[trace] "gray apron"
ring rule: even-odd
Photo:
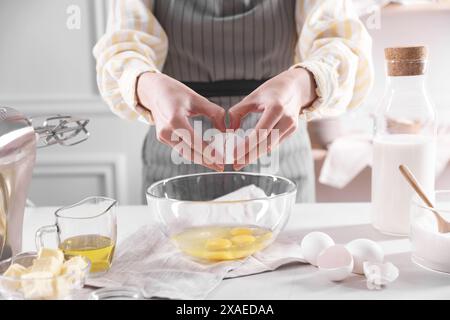
[[[151,9],[169,38],[168,54],[163,70],[165,74],[185,83],[214,83],[232,80],[262,80],[271,78],[290,67],[294,59],[294,49],[297,39],[295,20],[295,0],[155,0]],[[313,202],[315,197],[313,159],[305,121],[300,121],[298,130],[290,138],[286,139],[272,155],[272,159],[278,158],[278,163],[273,162],[268,164],[267,157],[242,169],[251,172],[264,172],[284,176],[294,181],[298,185],[297,202]],[[152,126],[144,142],[142,155],[143,159],[144,188],[159,180],[179,175],[211,171],[201,165],[191,164],[174,164],[171,160],[171,148],[157,141],[154,126]],[[242,99],[245,95],[231,96],[210,96],[210,100],[227,110]],[[254,127],[260,116],[255,113],[247,116],[240,124],[244,130]],[[211,128],[210,122],[205,118],[201,118],[203,130]],[[228,164],[224,170],[232,172],[232,167]]]

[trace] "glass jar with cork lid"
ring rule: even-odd
[[[436,133],[436,118],[434,108],[427,94],[425,84],[428,50],[424,45],[414,47],[397,47],[384,49],[387,69],[387,83],[384,96],[376,110],[373,147],[372,182],[372,199],[371,214],[373,226],[381,232],[396,235],[408,235],[410,228],[410,204],[414,195],[412,190],[404,180],[398,168],[401,163],[408,166],[429,195],[434,193],[436,149],[435,143]]]

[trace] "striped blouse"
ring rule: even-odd
[[[360,105],[372,86],[373,80],[373,69],[371,59],[371,37],[358,17],[350,0],[296,0],[296,9],[295,16],[298,38],[295,55],[292,67],[304,67],[315,76],[318,97],[311,107],[302,110],[301,117],[308,119],[326,116],[336,116]],[[160,72],[164,64],[168,50],[168,40],[166,34],[151,11],[153,0],[111,0],[107,30],[95,46],[93,51],[97,62],[97,81],[101,95],[114,113],[123,118],[131,120],[137,119],[152,124],[153,120],[150,112],[137,107],[136,80],[139,75],[145,72]]]

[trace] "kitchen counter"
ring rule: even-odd
[[[234,279],[224,280],[220,286],[210,294],[209,299],[450,299],[450,275],[428,271],[412,263],[410,257],[410,244],[408,238],[402,237],[394,237],[381,234],[371,227],[369,223],[369,203],[346,203],[328,204],[299,204],[295,206],[285,233],[305,234],[314,230],[319,230],[327,233],[338,243],[344,243],[357,238],[368,238],[378,242],[384,248],[386,256],[385,260],[394,263],[400,270],[400,277],[389,286],[381,290],[369,290],[366,286],[365,277],[354,275],[340,283],[333,283],[318,275],[316,268],[309,265],[295,264],[282,267],[276,271]],[[146,206],[124,206],[118,208],[118,241],[135,231],[144,223],[152,223],[154,217]],[[53,208],[46,208],[28,208],[25,215],[23,250],[34,250],[34,233],[40,226],[54,223]]]

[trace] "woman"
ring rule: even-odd
[[[144,143],[143,152],[145,187],[158,180],[172,176],[197,172],[229,170],[262,171],[263,166],[255,145],[247,143],[245,151],[232,167],[209,159],[204,155],[205,144],[196,145],[176,129],[183,129],[193,138],[192,117],[201,116],[203,130],[212,127],[225,131],[228,118],[228,128],[265,129],[265,134],[256,135],[256,144],[268,143],[270,151],[280,143],[278,174],[292,179],[298,186],[297,202],[314,201],[314,179],[312,155],[305,120],[313,117],[336,116],[360,104],[372,85],[371,39],[354,11],[350,0],[143,0],[114,0],[112,4],[106,33],[94,48],[100,92],[114,113],[126,119],[139,119],[152,125]],[[171,161],[171,149],[179,143],[191,151],[191,155],[200,154],[198,164],[176,164]],[[278,139],[272,139],[271,132],[278,133]],[[179,137],[179,142],[173,141],[173,135]]]

